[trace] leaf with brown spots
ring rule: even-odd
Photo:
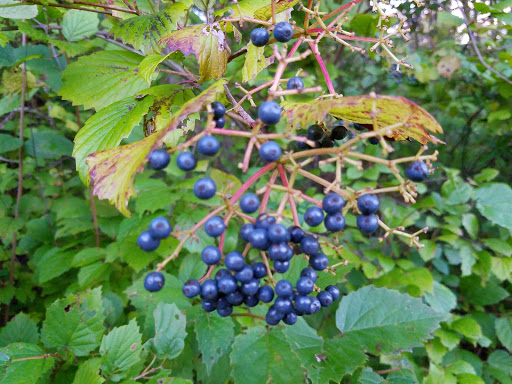
[[[360,96],[353,96],[330,100],[318,100],[307,103],[283,103],[282,106],[285,111],[288,121],[292,129],[303,128],[316,121],[323,121],[329,115],[351,122],[362,124],[376,125],[378,129],[387,127],[386,136],[394,140],[402,141],[409,138],[424,144],[431,142],[436,143],[440,142],[437,138],[427,132],[442,133],[442,128],[432,115],[413,102],[403,97],[379,95],[373,96],[364,95]]]

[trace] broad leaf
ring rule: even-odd
[[[93,36],[98,30],[99,19],[96,13],[78,10],[69,10],[64,14],[62,22],[62,32],[65,38],[69,41],[78,41],[84,38]]]
[[[100,384],[104,383],[105,379],[100,375],[100,370],[101,358],[94,358],[84,362],[80,364],[74,379],[73,384],[85,384],[83,383],[92,384]]]
[[[40,356],[44,354],[43,350],[36,345],[24,343],[14,343],[4,348],[0,348],[0,354],[8,357],[9,361],[0,360],[0,382],[3,384],[32,384],[37,383],[39,379],[48,376],[55,362],[53,357],[38,359],[31,359],[14,362],[11,360],[24,359],[36,356]]]
[[[252,44],[248,44],[246,57],[243,69],[242,70],[242,81],[247,82],[253,79],[264,69],[268,66],[274,62],[273,58],[266,58],[264,55],[264,47],[257,47]]]
[[[217,362],[220,357],[224,355],[229,348],[234,339],[234,325],[232,319],[229,317],[222,317],[217,314],[205,314],[201,313],[197,318],[195,328],[199,351],[201,352],[203,362],[206,366],[208,373],[211,373],[213,365]]]
[[[299,0],[275,0],[275,15],[291,8],[299,2]],[[261,8],[255,12],[255,17],[259,19],[266,20],[270,19],[272,14],[272,5],[267,5]]]
[[[366,367],[362,371],[360,376],[358,380],[358,384],[385,384],[386,382],[380,375],[375,372],[370,368]]]
[[[261,9],[263,5],[267,5],[271,3],[270,0],[242,0],[238,1],[238,5],[231,5],[214,13],[215,16],[221,16],[230,11],[234,12],[233,13],[232,17],[240,18],[241,16],[251,18],[255,18],[255,12]]]
[[[377,110],[374,120],[378,129],[395,125],[397,127],[389,128],[386,132],[386,136],[396,140],[404,140],[411,138],[423,144],[430,142],[436,143],[440,141],[436,137],[429,134],[426,130],[436,133],[443,133],[442,128],[430,114],[416,104],[402,97],[378,95],[374,97],[364,95],[362,96],[353,96],[330,100],[318,100],[307,103],[294,103],[286,102],[281,105],[285,111],[288,122],[292,129],[303,128],[316,121],[323,121],[328,114],[355,123],[372,125],[372,110]]]
[[[336,313],[336,323],[339,330],[343,333],[343,337],[358,344],[367,351],[373,354],[388,353],[399,350],[408,350],[413,347],[421,345],[422,341],[432,337],[432,332],[439,327],[440,322],[446,319],[446,315],[438,313],[422,303],[421,300],[384,288],[376,288],[372,286],[367,286],[344,296]]]
[[[93,108],[99,111],[115,102],[126,98],[146,88],[147,84],[138,71],[138,67],[142,61],[143,57],[135,53],[124,51],[101,51],[91,55],[82,57],[67,67],[63,74],[63,86],[59,94],[64,99],[72,101],[73,105],[83,105],[85,109]]]
[[[0,17],[10,19],[31,19],[36,17],[38,13],[37,5],[23,5],[19,2],[14,0],[0,0],[0,6],[13,5],[6,7],[0,7]]]
[[[496,224],[508,229],[512,229],[512,189],[508,185],[500,183],[495,183],[477,189],[475,193],[475,198],[477,202],[477,208],[484,217]]]
[[[155,337],[149,341],[159,358],[164,359],[162,358],[172,359],[180,355],[184,347],[184,341],[187,335],[186,329],[186,318],[181,312],[175,304],[160,303],[154,311],[155,325]]]
[[[97,348],[100,343],[101,338],[105,330],[103,324],[105,318],[101,298],[101,287],[94,290],[76,295],[70,295],[63,299],[59,299],[47,308],[45,321],[43,322],[42,337],[44,345],[49,348],[68,349],[79,356],[85,356],[91,351]]]
[[[496,328],[496,333],[500,341],[505,348],[512,352],[512,317],[503,317],[498,319],[497,319],[495,324]]]
[[[0,346],[6,346],[13,343],[18,343],[37,344],[39,339],[39,334],[36,322],[24,313],[19,313],[3,327],[0,332]]]

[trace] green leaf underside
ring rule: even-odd
[[[195,329],[199,350],[201,351],[203,362],[206,366],[208,373],[211,373],[212,367],[218,360],[228,349],[234,339],[234,325],[232,319],[229,317],[224,318],[216,314],[202,314],[197,317]]]
[[[440,322],[446,319],[447,315],[438,313],[425,305],[418,299],[384,288],[376,288],[372,286],[367,286],[349,294],[343,298],[336,313],[336,323],[339,330],[343,333],[343,337],[359,345],[371,354],[388,353],[400,350],[409,350],[413,347],[421,345],[422,341],[431,337],[432,332],[439,327]]]
[[[377,128],[382,128],[397,125],[385,132],[385,135],[396,140],[404,140],[411,138],[423,144],[430,142],[440,142],[437,138],[429,134],[426,130],[436,133],[443,133],[442,128],[434,118],[426,111],[411,101],[403,97],[378,95],[374,97],[364,95],[360,96],[353,96],[330,100],[320,100],[313,103],[299,103],[283,102],[282,106],[291,129],[304,128],[314,121],[323,121],[328,114],[355,123],[372,125],[372,110],[376,109],[375,121]]]
[[[186,318],[181,312],[175,304],[160,303],[154,311],[155,327],[155,336],[152,340],[152,344],[158,356],[162,359],[165,357],[172,359],[178,356],[182,351],[185,345],[184,341],[187,335],[186,329]]]
[[[477,208],[482,215],[494,223],[508,229],[512,229],[512,188],[506,184],[496,183],[489,186],[485,186],[477,189],[475,193],[475,199],[477,202]]]
[[[130,197],[134,194],[133,179],[136,173],[142,171],[150,151],[160,147],[167,137],[178,125],[182,121],[191,114],[200,112],[206,102],[214,101],[217,94],[223,92],[223,86],[226,80],[220,80],[196,97],[186,102],[179,111],[170,118],[166,128],[138,142],[115,148],[103,150],[89,155],[86,160],[89,167],[89,173],[94,194],[101,199],[107,199],[119,209],[126,216],[130,215],[127,206]]]
[[[247,49],[246,59],[242,71],[242,81],[247,82],[257,77],[260,72],[271,64],[272,64],[274,60],[272,56],[272,58],[265,58],[264,53],[264,47],[257,47],[252,44],[248,44]]]
[[[16,362],[6,361],[0,361],[0,382],[3,384],[34,384],[41,378],[43,378],[49,374],[55,362],[54,357],[47,357],[49,358],[25,360]],[[14,343],[4,348],[0,348],[0,354],[5,354],[10,360],[14,360],[43,355],[43,351],[39,346],[25,343]]]
[[[78,10],[69,10],[64,14],[62,24],[62,32],[65,38],[69,41],[78,41],[84,38],[93,36],[98,30],[99,19],[96,13]]]
[[[63,86],[59,94],[64,99],[72,101],[73,105],[83,105],[85,109],[93,108],[99,110],[108,107],[113,103],[133,95],[147,87],[147,83],[137,69],[144,57],[135,53],[124,51],[101,51],[87,56],[81,57],[75,62],[67,67],[63,74]]]
[[[38,13],[37,5],[16,5],[18,6],[6,7],[0,7],[0,17],[10,19],[31,19],[36,17]],[[0,0],[0,5],[4,5],[19,4],[19,2],[14,0]]]

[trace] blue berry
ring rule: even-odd
[[[201,286],[201,297],[207,300],[213,300],[217,298],[218,292],[218,288],[216,283],[214,280],[208,279],[203,282]]]
[[[330,148],[334,147],[334,142],[332,138],[328,136],[324,136],[320,142],[320,147],[325,148]]]
[[[297,314],[293,312],[290,312],[283,318],[283,322],[288,325],[292,325],[296,323],[298,318]]]
[[[262,47],[266,45],[268,43],[269,39],[269,34],[267,30],[263,28],[256,28],[252,30],[250,35],[250,39],[253,45],[257,47]]]
[[[257,262],[257,263],[252,264],[253,274],[254,278],[260,279],[266,276],[268,274],[267,273],[265,265],[261,262]]]
[[[372,214],[368,215],[358,215],[357,218],[357,226],[361,232],[367,233],[371,233],[377,230],[378,226],[378,219],[376,215],[375,214]]]
[[[216,101],[211,104],[211,105],[214,115],[214,119],[216,120],[224,116],[226,112],[226,110],[225,106],[221,103],[217,101]]]
[[[314,282],[316,282],[318,278],[318,275],[315,270],[312,269],[308,267],[307,267],[303,269],[300,274],[301,277],[305,277],[310,279]]]
[[[230,304],[228,307],[221,309],[217,309],[217,312],[220,316],[225,317],[229,316],[231,315],[233,311],[233,308]]]
[[[278,296],[287,297],[291,297],[293,294],[293,287],[290,281],[286,280],[281,280],[279,281],[278,281],[275,287],[275,292]]]
[[[344,123],[338,123],[338,125],[334,126],[334,127],[331,132],[331,138],[335,140],[341,140],[345,138],[347,134],[347,130],[342,124]]]
[[[313,255],[317,253],[319,251],[320,247],[318,241],[314,236],[308,235],[303,238],[300,243],[301,249],[305,254],[309,255]]]
[[[279,104],[273,101],[268,101],[261,104],[258,110],[258,116],[261,121],[265,124],[269,125],[273,125],[278,123],[281,117],[282,110]]]
[[[368,140],[369,143],[373,145],[375,145],[379,144],[380,141],[379,140],[377,137],[370,137]]]
[[[270,242],[275,243],[286,242],[286,243],[290,241],[290,234],[285,226],[281,224],[272,224],[268,229],[268,238]]]
[[[305,234],[305,233],[301,228],[297,226],[292,226],[294,227],[290,227],[288,230],[290,234],[291,241],[294,243],[300,243],[303,238],[304,238]]]
[[[271,141],[265,143],[260,147],[259,152],[260,156],[264,161],[268,162],[272,162],[277,161],[281,157],[282,153],[281,147],[275,142]]]
[[[240,252],[236,251],[232,251],[227,254],[225,258],[224,263],[225,267],[232,271],[237,272],[243,269],[245,262],[243,255]]]
[[[337,213],[343,209],[346,203],[344,198],[338,194],[333,192],[331,192],[324,196],[324,197],[322,201],[322,208],[326,213],[331,214]]]
[[[307,296],[301,296],[303,295],[296,297],[294,307],[296,311],[303,313],[308,313],[310,309],[311,305],[311,297]]]
[[[340,293],[339,288],[333,285],[328,285],[325,289],[325,291],[329,292],[331,294],[333,301],[335,301],[340,297]]]
[[[235,273],[235,279],[242,283],[247,283],[253,279],[253,271],[251,267],[251,266],[247,264],[243,266],[241,270]]]
[[[253,279],[246,283],[243,283],[241,287],[241,292],[245,295],[256,295],[259,289],[259,280],[255,279]]]
[[[284,43],[289,41],[293,36],[293,28],[291,24],[287,22],[283,21],[276,24],[274,28],[273,34],[275,39],[280,42]]]
[[[302,277],[297,281],[296,286],[296,288],[299,295],[303,295],[303,296],[307,295],[313,291],[314,287],[314,281],[310,279],[307,277]]]
[[[216,124],[216,128],[224,128],[226,121],[225,123],[225,118],[223,117],[221,117],[215,120]]]
[[[357,123],[353,123],[353,128],[357,130],[358,131],[363,131],[367,129],[363,126]]]
[[[263,214],[258,217],[258,218],[256,222],[255,227],[259,229],[263,229],[268,230],[272,225],[276,223],[276,219],[273,217],[265,215],[267,214]]]
[[[231,276],[231,273],[226,269],[219,269],[216,274],[215,276],[215,280],[218,282],[221,278],[223,278],[227,276]]]
[[[230,304],[225,297],[221,297],[216,301],[215,305],[217,309],[217,310],[222,309],[220,310],[225,309],[231,306]]]
[[[178,155],[178,156],[176,161],[177,165],[181,170],[186,171],[190,171],[196,168],[196,160],[192,153],[188,152],[183,152]]]
[[[244,303],[249,307],[255,307],[259,302],[258,297],[257,299],[256,295],[250,295],[244,297]]]
[[[325,291],[322,291],[317,294],[317,298],[320,302],[323,307],[328,307],[332,304],[333,300],[333,298],[329,292]]]
[[[205,155],[212,156],[218,153],[218,152],[220,148],[220,144],[218,140],[214,137],[209,135],[206,135],[201,138],[198,142],[197,148],[200,153]]]
[[[235,292],[237,289],[237,283],[236,279],[232,276],[228,275],[217,280],[217,286],[219,291],[225,294],[229,294]]]
[[[244,299],[244,295],[239,291],[238,290],[231,293],[226,296],[226,299],[231,305],[236,306],[240,305],[242,304]]]
[[[314,227],[320,225],[322,222],[324,218],[324,214],[322,210],[318,207],[316,206],[312,206],[307,209],[304,215],[304,219],[306,223],[310,226]]]
[[[157,170],[160,170],[164,168],[168,165],[170,161],[170,157],[168,153],[164,150],[160,149],[161,150],[155,150],[150,153],[149,160],[149,164],[150,168]]]
[[[149,232],[151,236],[155,239],[163,239],[168,238],[172,230],[172,227],[169,222],[165,217],[160,216],[152,220],[149,225]]]
[[[288,298],[283,297],[279,297],[274,301],[274,305],[276,309],[276,310],[284,314],[286,314],[292,311],[292,301]]]
[[[269,241],[268,243],[268,238],[266,230],[262,229],[254,229],[249,236],[249,240],[252,247],[258,249],[263,250],[267,248]]]
[[[277,325],[284,317],[285,316],[274,308],[276,307],[271,306],[268,311],[265,317],[266,321],[269,325]]]
[[[326,229],[331,232],[337,232],[343,230],[345,227],[345,219],[343,215],[339,212],[332,214],[328,214],[325,219],[324,224]]]
[[[204,226],[205,231],[209,236],[213,237],[217,237],[223,234],[226,228],[223,218],[219,216],[214,216],[207,220],[207,221]]]
[[[203,300],[202,303],[202,308],[207,312],[213,312],[216,308],[215,309],[215,305],[212,301],[208,300]]]
[[[287,88],[288,90],[292,89],[296,89],[301,90],[304,88],[304,84],[303,80],[299,77],[298,76],[294,76],[290,78],[287,83]]]
[[[240,207],[243,212],[248,214],[253,213],[257,211],[260,205],[260,201],[256,194],[252,193],[246,193],[241,197],[240,202]]]
[[[192,298],[196,296],[200,293],[200,284],[197,280],[193,279],[194,280],[189,280],[185,282],[183,286],[182,291],[185,296],[189,298]]]
[[[211,198],[215,195],[216,191],[216,184],[212,179],[208,177],[204,177],[197,180],[193,188],[194,194],[197,198],[205,200]]]
[[[279,243],[277,244],[273,244],[269,247],[269,251],[268,252],[271,259],[275,261],[290,261],[293,256],[293,250],[285,243]]]
[[[258,290],[257,296],[260,301],[266,303],[268,303],[272,301],[274,297],[274,293],[273,289],[269,286],[264,285],[266,286],[261,286]]]
[[[413,181],[417,182],[421,182],[426,179],[429,175],[429,170],[427,165],[422,161],[414,161],[405,169],[405,173],[406,177]]]
[[[311,147],[306,143],[302,141],[296,141],[295,146],[296,144],[297,149],[302,150],[310,149]],[[300,135],[300,137],[302,137],[306,138],[306,136],[304,135]]]
[[[243,240],[247,242],[251,241],[250,240],[250,235],[253,231],[255,228],[255,226],[254,225],[250,223],[245,223],[247,224],[243,224],[240,230],[240,234]]]
[[[273,262],[273,267],[276,273],[283,273],[287,272],[290,267],[290,265],[289,261],[277,261],[277,260]]]
[[[373,194],[363,194],[357,201],[357,205],[360,212],[365,215],[376,213],[379,208],[380,204],[379,197]]]
[[[220,260],[222,256],[220,251],[218,247],[211,245],[207,245],[202,251],[201,255],[202,259],[205,263],[209,265],[213,265],[217,264]]]
[[[144,287],[147,291],[152,292],[160,291],[164,285],[165,281],[165,279],[162,273],[154,271],[155,272],[150,272],[145,278],[144,283]]]
[[[310,256],[309,263],[312,268],[318,271],[322,271],[326,269],[329,265],[329,262],[327,256],[321,253],[317,253],[316,255]]]
[[[160,240],[152,237],[149,231],[144,231],[138,236],[137,240],[137,244],[141,250],[148,252],[150,252],[156,250],[160,244]]]
[[[321,303],[320,302],[316,297],[312,297],[311,300],[311,305],[309,311],[308,310],[307,314],[314,314],[320,311],[321,307]]]
[[[322,127],[319,127],[321,126],[315,124],[307,128],[307,137],[308,139],[313,141],[317,141],[321,140],[324,134]]]

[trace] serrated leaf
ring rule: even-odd
[[[316,121],[324,121],[328,114],[355,123],[372,125],[372,109],[376,109],[375,122],[378,129],[396,124],[400,125],[386,131],[386,136],[399,141],[410,138],[423,144],[440,142],[436,137],[429,134],[426,130],[436,133],[443,133],[442,128],[434,118],[425,110],[406,98],[395,96],[378,95],[374,97],[363,95],[361,96],[353,96],[330,100],[317,100],[306,103],[294,103],[288,102],[282,103],[282,107],[285,111],[289,125],[292,129],[303,128]]]
[[[71,268],[72,253],[68,251],[64,251],[58,248],[52,248],[47,252],[38,260],[35,271],[34,276],[35,281],[39,284],[42,284],[62,275]]]
[[[230,356],[231,362],[233,366],[233,377],[235,382],[242,382],[245,384],[255,384],[266,383],[283,384],[287,383],[294,384],[304,382],[304,376],[302,369],[298,369],[301,365],[300,360],[287,340],[282,329],[276,327],[267,332],[266,328],[260,327],[253,327],[248,329],[245,333],[239,334],[235,339]]]
[[[0,134],[0,153],[3,153],[12,151],[17,149],[23,145],[23,143],[20,139],[8,134]]]
[[[122,139],[128,137],[134,128],[148,112],[155,99],[155,96],[146,96],[141,100],[137,100],[132,97],[125,98],[101,110],[88,119],[85,124],[75,137],[75,143],[73,154],[76,160],[76,167],[83,182],[88,186],[87,173],[87,166],[85,160],[88,155],[99,150],[117,147]]]
[[[8,19],[31,19],[36,17],[38,13],[37,5],[23,5],[19,2],[14,0],[0,0],[0,6],[4,5],[13,5],[6,7],[0,7],[0,17]]]
[[[247,82],[257,77],[260,72],[271,64],[272,64],[274,60],[273,57],[267,59],[264,55],[264,47],[257,47],[252,44],[248,44],[247,48],[247,52],[244,65],[242,69],[242,82]]]
[[[57,300],[50,306],[46,309],[46,318],[43,323],[42,336],[43,342],[47,348],[68,349],[79,356],[84,356],[97,347],[105,330],[103,324],[105,318],[101,298],[101,288],[97,288],[90,291],[76,295],[68,295],[66,298]]]
[[[482,215],[494,223],[508,229],[512,229],[512,188],[506,184],[499,183],[495,183],[477,189],[475,193],[476,206]]]
[[[50,39],[49,42],[50,43],[61,50],[65,52],[68,56],[70,58],[76,57],[76,56],[84,54],[88,50],[87,46],[81,45],[77,43],[74,43],[66,41],[53,39]]]
[[[424,304],[418,299],[384,288],[376,288],[372,286],[366,286],[344,297],[336,313],[336,325],[346,338],[358,344],[367,351],[374,354],[391,352],[399,350],[408,350],[415,346],[421,345],[422,341],[432,337],[432,333],[447,316],[436,312]]]
[[[512,352],[512,317],[504,317],[497,319],[495,323],[496,331],[497,336],[503,346],[509,350],[509,352]]]
[[[94,358],[84,362],[80,364],[74,378],[73,384],[100,384],[104,383],[105,379],[100,376],[100,370],[101,358]]]
[[[457,303],[457,297],[449,288],[442,284],[434,280],[433,285],[433,292],[425,292],[424,295],[426,301],[435,311],[440,312],[450,312],[456,307]]]
[[[32,384],[37,383],[40,378],[43,378],[49,374],[55,362],[53,357],[38,359],[34,359],[24,360],[16,362],[12,362],[12,360],[23,359],[36,356],[40,356],[44,353],[42,349],[36,345],[24,343],[15,343],[0,349],[0,353],[9,357],[9,361],[0,360],[0,382],[3,384]]]
[[[186,27],[162,38],[161,42],[167,46],[172,52],[179,51],[186,55],[194,54],[199,62],[199,71],[201,75],[201,81],[207,81],[211,79],[219,79],[224,75],[227,69],[227,63],[229,55],[229,49],[224,31],[218,23],[212,24],[202,24]]]
[[[119,377],[123,377],[121,373],[126,371],[133,366],[138,363],[141,359],[140,355],[142,350],[141,339],[142,336],[139,332],[139,327],[134,318],[126,325],[115,328],[107,335],[103,337],[99,351],[101,356],[101,367],[103,374],[109,376],[115,373]]]
[[[299,2],[299,0],[276,0],[274,5],[275,9],[275,14],[278,14],[286,10],[291,8]],[[255,12],[254,16],[258,19],[265,20],[269,20],[272,15],[272,5],[267,5],[261,8]]]
[[[84,38],[93,36],[98,30],[99,19],[96,13],[72,9],[67,11],[63,16],[62,25],[62,32],[65,38],[69,41],[78,41]]]
[[[37,344],[39,339],[39,334],[36,322],[24,313],[18,313],[15,317],[6,324],[0,331],[0,346],[6,346],[13,343],[18,343]]]
[[[113,103],[132,95],[146,88],[147,84],[137,70],[144,56],[128,51],[101,51],[81,58],[67,67],[63,74],[63,86],[59,93],[63,99],[72,101],[73,105],[83,105],[85,109],[93,108],[99,110],[107,107]]]
[[[184,347],[184,341],[187,335],[186,329],[186,317],[181,312],[175,304],[160,303],[154,311],[155,327],[155,336],[150,341],[156,353],[160,359],[166,358],[169,359],[173,359],[180,355]]]
[[[358,384],[385,384],[386,382],[380,375],[374,372],[371,368],[367,367],[362,370],[362,371],[360,376],[358,380]]]
[[[213,366],[218,360],[230,347],[234,339],[234,323],[230,317],[222,317],[217,314],[202,314],[197,317],[195,328],[199,351],[201,351],[203,363],[206,365],[207,373],[210,374]]]
[[[126,216],[130,215],[127,206],[130,197],[134,194],[133,179],[136,173],[142,171],[150,151],[160,147],[173,130],[187,117],[202,110],[205,103],[214,101],[217,94],[223,91],[224,80],[220,80],[196,97],[186,102],[170,119],[165,128],[138,142],[112,149],[109,149],[94,153],[88,156],[86,161],[88,165],[94,194],[100,199],[107,199],[116,206],[118,210]]]

